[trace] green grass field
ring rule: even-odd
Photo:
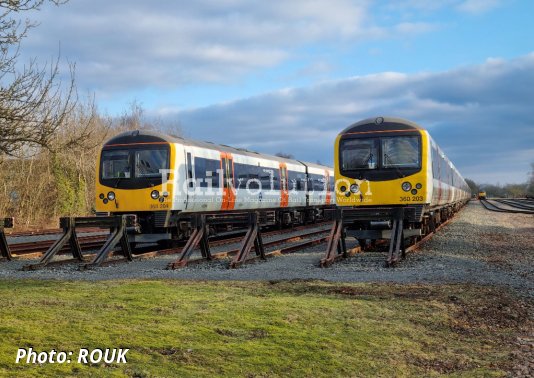
[[[125,377],[226,376],[230,377],[297,376],[311,377],[328,376],[442,376],[502,376],[508,367],[512,341],[529,319],[527,310],[515,299],[496,289],[461,286],[412,286],[363,284],[345,285],[321,282],[204,282],[144,281],[67,282],[63,281],[0,281],[0,376],[96,376]],[[129,348],[127,364],[51,364],[37,365],[15,364],[17,349],[29,346],[38,351],[75,351],[80,348]]]

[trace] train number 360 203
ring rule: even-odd
[[[418,202],[423,201],[423,196],[401,196],[400,198],[400,202]]]

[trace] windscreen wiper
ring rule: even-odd
[[[386,153],[384,153],[384,157],[388,164],[389,164],[393,167],[394,167],[396,171],[399,174],[399,178],[400,177],[404,178],[405,176],[402,172],[394,163]]]

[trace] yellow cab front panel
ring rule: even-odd
[[[171,210],[173,206],[172,202],[174,185],[174,177],[175,148],[174,144],[159,140],[149,135],[144,136],[145,140],[139,141],[140,137],[136,135],[135,143],[129,142],[128,135],[121,135],[109,141],[103,148],[99,157],[96,169],[95,208],[97,212],[134,212]],[[168,173],[160,173],[165,169]]]
[[[429,140],[427,132],[414,127],[406,129],[406,125],[391,124],[361,125],[344,131],[336,138],[335,147],[335,161],[336,199],[338,206],[375,206],[425,204],[429,203],[432,191],[431,176],[428,172],[429,168]],[[399,153],[395,154],[395,149],[391,147],[401,145],[399,141],[408,141],[413,142],[413,152],[417,146],[419,156],[413,156],[413,161],[409,167],[390,161],[398,158]],[[352,160],[362,160],[355,165]]]

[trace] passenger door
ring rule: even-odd
[[[193,210],[194,205],[195,193],[196,186],[195,185],[194,161],[194,157],[192,149],[188,146],[185,146],[184,150],[185,154],[185,166],[184,164],[185,172],[185,177],[188,182],[186,186],[185,182],[181,182],[180,187],[176,189],[180,191],[185,191],[184,195],[185,195],[186,206],[185,207],[186,210]]]
[[[221,152],[221,162],[223,173],[223,194],[221,210],[233,210],[235,206],[235,198],[234,173],[233,158],[231,153]]]
[[[279,166],[280,178],[280,207],[287,207],[288,205],[289,195],[288,186],[287,167],[286,163],[281,162]]]
[[[326,205],[330,205],[331,204],[331,200],[330,181],[330,176],[328,170],[325,170],[325,189],[326,193],[325,202]]]

